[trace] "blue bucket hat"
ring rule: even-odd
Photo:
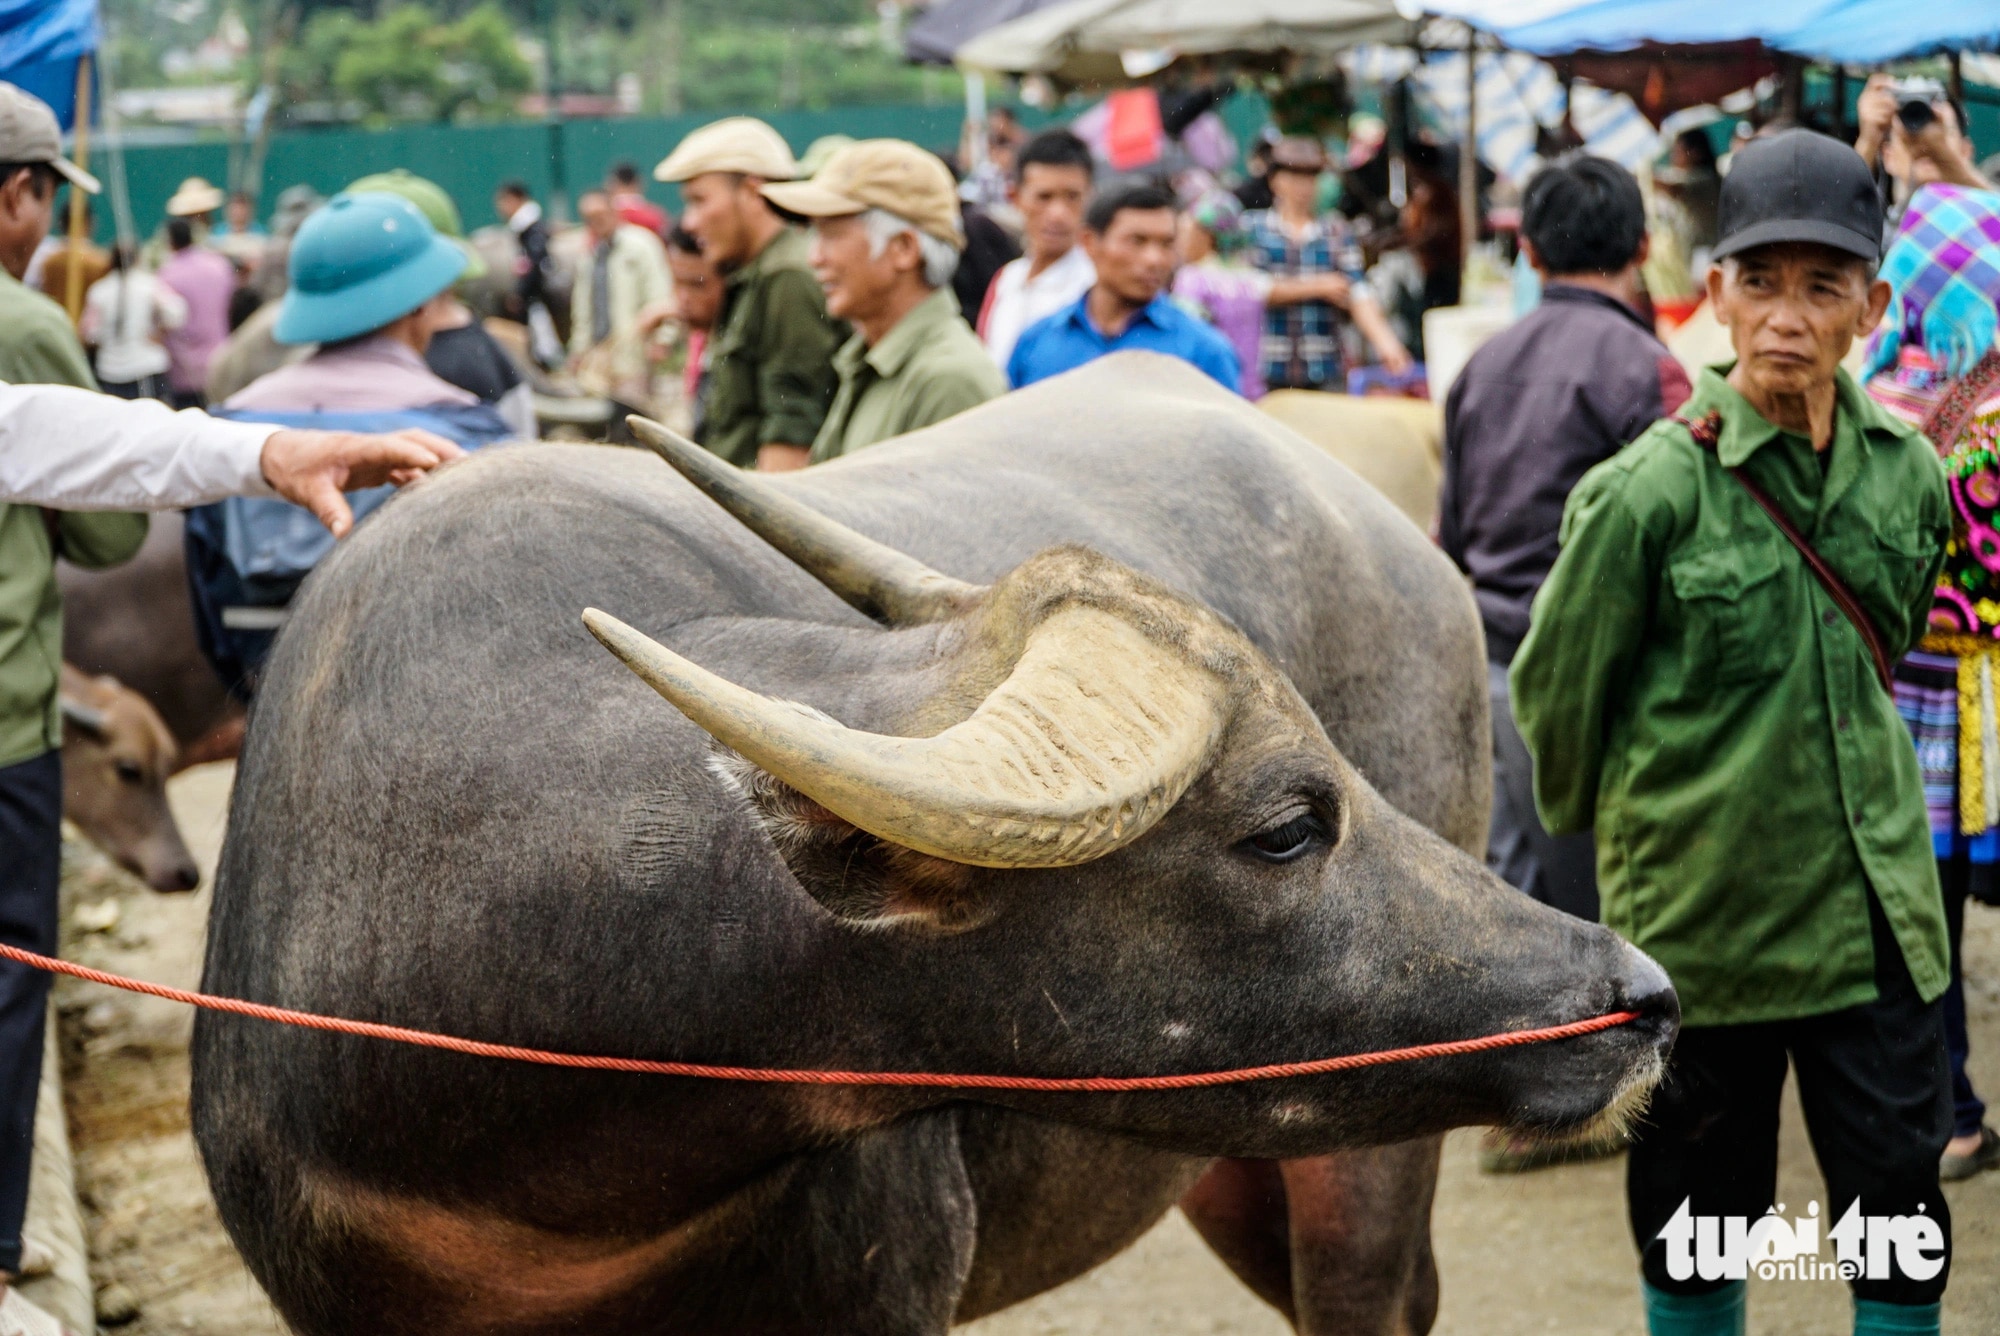
[[[461,247],[440,236],[421,211],[405,198],[385,193],[340,194],[302,223],[289,251],[289,284],[273,335],[282,344],[333,343],[361,336],[399,319],[452,285],[469,264]]]

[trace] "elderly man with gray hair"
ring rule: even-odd
[[[932,424],[1006,392],[1005,381],[961,314],[949,284],[965,243],[953,180],[946,166],[934,156],[902,140],[870,140],[843,147],[808,182],[766,183],[761,192],[778,207],[815,220],[808,258],[825,295],[828,315],[847,321],[855,332],[833,357],[840,385],[809,457],[814,464]]]

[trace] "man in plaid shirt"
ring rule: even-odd
[[[1341,336],[1343,325],[1351,318],[1390,372],[1402,374],[1412,363],[1365,282],[1363,256],[1341,219],[1317,216],[1317,183],[1326,166],[1325,152],[1315,140],[1289,137],[1274,146],[1269,179],[1276,207],[1245,216],[1252,262],[1267,273],[1286,279],[1330,274],[1346,279],[1332,300],[1269,301],[1262,344],[1265,379],[1270,388],[1345,389]]]

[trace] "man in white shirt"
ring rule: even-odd
[[[975,326],[1000,368],[1006,368],[1020,334],[1029,326],[1075,304],[1096,283],[1096,270],[1080,243],[1083,219],[1091,193],[1093,162],[1088,146],[1070,131],[1058,129],[1039,134],[1020,150],[1009,195],[1023,219],[1024,256],[1005,265],[993,278]]]

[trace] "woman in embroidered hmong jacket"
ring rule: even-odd
[[[1954,511],[1954,529],[1925,640],[1896,668],[1896,705],[1915,738],[1946,905],[1951,947],[1951,981],[1944,1008],[1955,1101],[1954,1135],[1940,1164],[1943,1179],[1963,1179],[2000,1164],[2000,1136],[1984,1124],[1984,1108],[1965,1072],[1968,1042],[1960,955],[1967,898],[2000,905],[2000,349],[1994,346],[2000,293],[2000,194],[1932,184],[1913,196],[1882,269],[1895,291],[1888,319],[1871,348],[1864,378],[1876,401],[1929,435],[1945,459]]]

